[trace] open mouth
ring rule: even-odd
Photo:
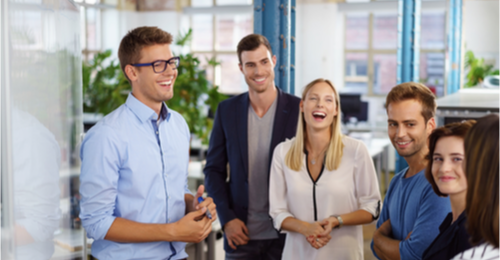
[[[411,142],[412,141],[397,141],[396,144],[400,147],[404,147],[408,146]]]
[[[170,87],[172,84],[173,80],[168,80],[159,82],[158,81],[159,85],[160,85],[164,87]]]
[[[254,81],[259,84],[265,83],[263,82],[267,79],[265,77],[263,78],[255,78]]]
[[[320,121],[324,119],[325,119],[326,115],[325,113],[316,111],[317,112],[313,112],[313,116],[315,120]]]

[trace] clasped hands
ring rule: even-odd
[[[331,233],[332,229],[339,225],[338,220],[334,217],[329,217],[319,221],[311,223],[306,223],[301,229],[300,233],[304,235],[312,247],[318,249],[326,245],[330,241],[331,237],[330,233]]]

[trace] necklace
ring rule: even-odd
[[[322,151],[319,155],[319,156],[316,157],[311,159],[311,164],[314,165],[316,164],[316,160],[319,158],[321,158],[321,156],[325,153],[326,149]]]

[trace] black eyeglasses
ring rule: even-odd
[[[163,73],[166,69],[169,64],[174,71],[178,68],[180,61],[180,57],[173,57],[167,60],[157,60],[151,63],[147,63],[131,64],[133,66],[137,67],[152,66],[155,73]]]

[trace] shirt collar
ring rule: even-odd
[[[130,93],[129,94],[126,101],[126,105],[137,117],[141,122],[144,122],[148,120],[157,120],[158,116],[154,110],[150,108],[140,101]],[[168,111],[168,107],[163,103],[162,102],[162,107],[160,112],[160,116],[162,120],[168,120],[170,117],[170,112]]]

